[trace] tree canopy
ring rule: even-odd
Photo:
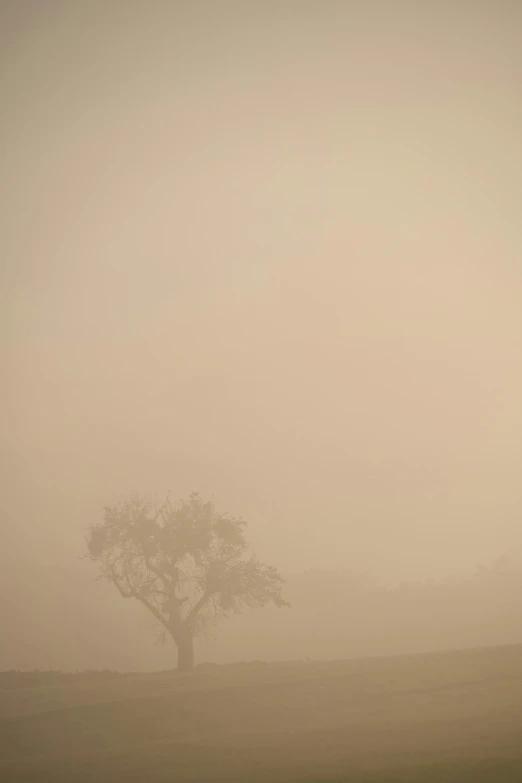
[[[189,671],[193,666],[193,638],[209,623],[217,624],[231,613],[240,613],[244,607],[256,608],[272,603],[279,607],[289,606],[282,596],[283,580],[277,568],[260,562],[250,551],[244,534],[245,522],[226,513],[218,513],[212,501],[204,502],[198,493],[192,493],[188,499],[173,505],[169,498],[159,504],[149,496],[136,495],[113,506],[104,507],[103,522],[91,525],[87,539],[89,557],[100,566],[101,575],[115,586],[122,597],[135,599],[145,606],[178,646],[178,668]]]

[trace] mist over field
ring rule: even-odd
[[[230,663],[244,661],[330,660],[418,653],[509,644],[522,644],[522,569],[501,562],[490,568],[483,568],[464,578],[439,582],[408,582],[394,588],[381,587],[358,575],[347,572],[310,571],[288,575],[283,593],[292,606],[288,612],[272,607],[231,617],[220,628],[209,627],[196,641],[196,658],[198,662]],[[89,669],[110,669],[122,671],[149,671],[175,668],[176,648],[170,639],[161,644],[161,628],[142,606],[123,601],[111,586],[93,581],[88,569],[77,580],[77,591],[63,595],[62,586],[74,576],[70,572],[43,568],[37,572],[39,581],[46,589],[33,597],[19,578],[11,582],[11,590],[20,595],[23,605],[17,616],[11,615],[0,654],[0,669],[51,669],[69,671]]]
[[[522,547],[522,156],[522,6],[517,2],[341,0],[4,0],[0,3],[1,199],[2,494],[0,687],[6,696],[0,719],[1,772],[10,780],[144,780],[234,780],[440,780],[518,780],[521,773]]]

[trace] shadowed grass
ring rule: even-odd
[[[12,781],[128,781],[277,781],[291,783],[312,783],[346,781],[365,783],[407,783],[415,781],[522,781],[522,647],[510,647],[392,658],[321,663],[245,664],[200,667],[190,676],[169,672],[147,675],[86,675],[30,674],[3,678],[0,729],[0,779]]]

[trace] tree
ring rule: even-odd
[[[137,495],[112,507],[105,507],[103,521],[90,527],[87,539],[88,556],[100,566],[101,575],[115,586],[123,598],[132,598],[144,605],[175,643],[178,651],[178,671],[190,671],[194,665],[194,638],[209,623],[217,624],[231,613],[240,613],[244,607],[261,607],[271,602],[279,607],[288,606],[281,595],[283,580],[276,567],[265,565],[249,552],[244,533],[245,522],[228,514],[217,513],[212,502],[204,502],[198,493],[192,493],[188,500],[174,505],[168,498],[158,506],[150,497]]]

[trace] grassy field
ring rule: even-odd
[[[129,781],[236,781],[244,783],[263,781],[382,783],[461,781],[522,781],[522,647],[514,646],[438,654],[322,663],[243,664],[198,667],[192,675],[158,674],[0,675],[0,781],[102,782]]]

